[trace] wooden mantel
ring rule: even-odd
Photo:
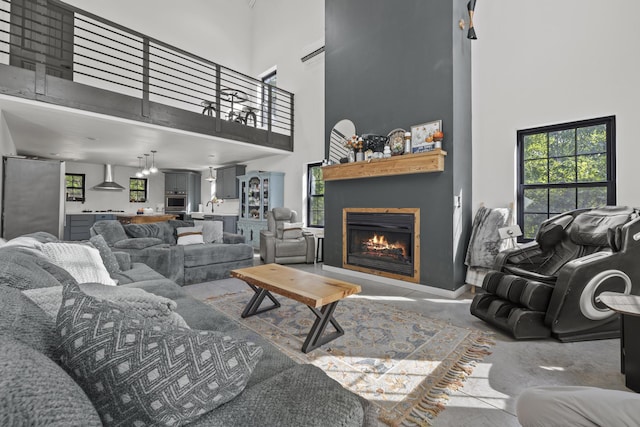
[[[369,161],[364,161],[323,166],[323,178],[325,181],[363,178],[420,173],[440,172],[444,171],[444,159],[447,153],[439,148],[425,153],[409,154],[380,159],[372,159]]]

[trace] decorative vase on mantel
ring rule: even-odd
[[[356,162],[357,161],[364,161],[364,152],[363,154],[362,149],[359,150],[359,151],[355,153]]]
[[[355,154],[353,150],[349,150],[348,153],[348,163],[352,163],[355,162]]]

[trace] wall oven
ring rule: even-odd
[[[165,197],[165,212],[174,212],[187,211],[187,195],[172,194],[170,195],[167,194]]]

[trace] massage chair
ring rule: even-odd
[[[552,336],[563,342],[613,338],[620,337],[619,316],[599,302],[598,295],[605,291],[640,295],[640,218],[638,209],[619,206],[607,206],[602,208],[574,210],[552,217],[542,223],[533,241],[499,253],[493,269],[483,278],[482,291],[474,297],[470,310],[473,315],[510,334],[517,339],[537,339]]]

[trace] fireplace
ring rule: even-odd
[[[404,209],[376,208],[348,208],[343,210],[343,267],[350,269],[402,280],[414,282],[419,282],[419,209],[408,208]]]

